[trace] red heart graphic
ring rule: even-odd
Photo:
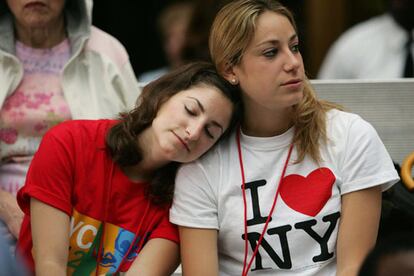
[[[332,186],[335,182],[336,178],[330,169],[326,168],[319,168],[312,171],[306,178],[300,175],[294,174],[286,176],[281,183],[280,192],[281,197],[288,206],[296,211],[313,217],[317,215],[324,206],[331,196],[332,192]]]

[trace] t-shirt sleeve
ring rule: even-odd
[[[383,191],[389,188],[399,180],[398,174],[394,167],[392,160],[384,145],[373,126],[359,117],[351,123],[347,137],[346,137],[343,162],[341,168],[343,178],[343,182],[341,186],[341,194],[343,194],[358,190],[381,185]]]
[[[64,128],[57,126],[46,133],[30,165],[25,184],[19,191],[17,197],[19,205],[26,214],[29,214],[31,197],[35,198],[70,215],[72,211],[71,197],[73,184],[73,160],[72,156],[73,142],[72,137]]]
[[[214,189],[212,185],[211,179],[216,179],[213,174],[217,173],[218,169],[210,170],[211,174],[207,175],[207,174],[199,160],[193,163],[182,165],[178,172],[176,179],[173,203],[170,212],[170,221],[178,225],[182,226],[198,228],[215,229],[219,228],[217,209],[217,202]]]
[[[177,226],[173,224],[169,221],[168,210],[167,208],[164,213],[160,221],[154,231],[153,230],[149,238],[149,239],[160,238],[167,239],[177,243],[179,243],[179,236]]]

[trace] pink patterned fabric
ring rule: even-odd
[[[22,81],[14,92],[5,101],[0,111],[0,188],[15,194],[20,187],[24,184],[25,176],[31,160],[38,147],[42,137],[49,128],[65,120],[71,119],[70,111],[61,89],[61,73],[70,56],[70,47],[68,39],[51,49],[34,49],[16,41],[16,55],[23,64],[24,74]]]

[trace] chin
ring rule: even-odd
[[[176,161],[177,157],[176,151],[173,149],[165,149],[163,150],[164,154],[163,154],[166,160],[171,161]]]
[[[31,19],[33,20],[28,20],[28,23],[27,21],[26,25],[31,27],[32,28],[43,28],[47,27],[48,23],[47,25],[48,22],[43,21],[45,20]]]
[[[287,105],[292,106],[300,104],[303,100],[303,91],[298,91],[298,92],[291,95],[289,96],[291,96],[287,101]]]
[[[189,162],[194,161],[192,160],[191,160],[190,156],[188,156],[187,152],[182,151],[178,150],[175,148],[171,149],[171,148],[169,149],[165,149],[163,150],[165,158],[170,162],[188,163]]]
[[[174,156],[176,157],[172,157],[172,158],[168,160],[171,162],[186,163],[188,163],[192,161],[187,159],[189,158]]]

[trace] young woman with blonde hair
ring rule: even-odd
[[[190,275],[356,275],[365,254],[375,245],[381,207],[381,192],[399,179],[389,155],[373,127],[357,115],[340,111],[338,106],[318,99],[306,77],[294,20],[290,12],[278,2],[270,0],[240,0],[229,3],[217,15],[211,30],[209,45],[212,59],[220,73],[232,84],[241,88],[244,112],[240,127],[231,136],[202,158],[181,168],[176,179],[176,188],[169,220],[179,225],[183,271]]]

